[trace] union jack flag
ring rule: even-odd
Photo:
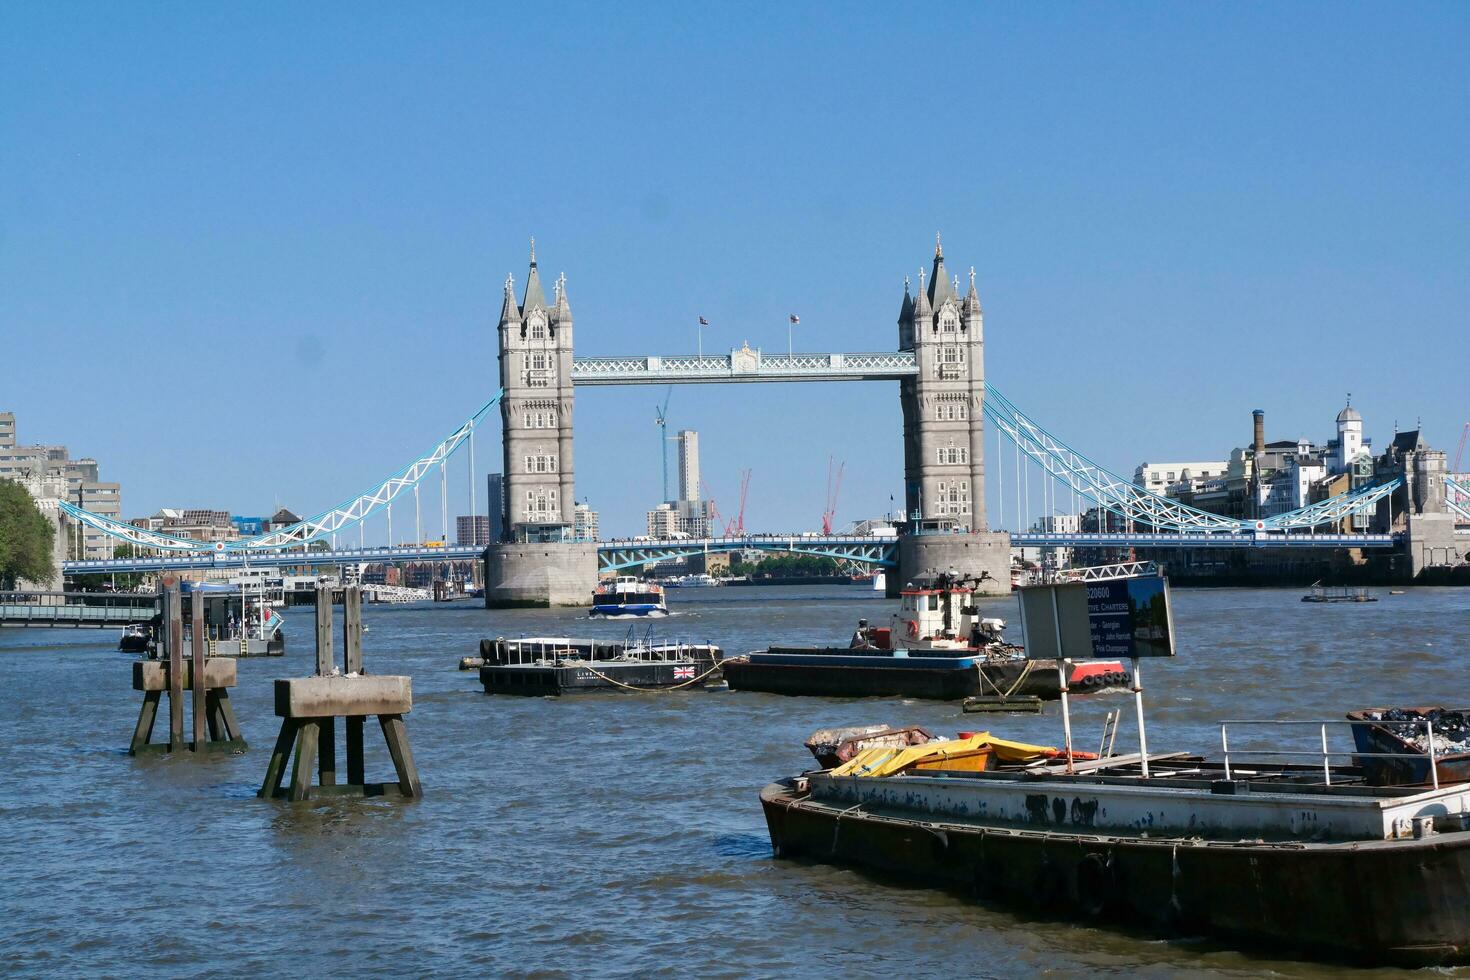
[[[699,325],[709,325],[709,321],[701,315],[698,319]]]
[[[675,680],[693,679],[695,675],[695,669],[691,666],[684,666],[682,667],[675,667],[673,671],[673,676]]]

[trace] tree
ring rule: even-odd
[[[14,590],[19,580],[48,581],[55,575],[54,557],[55,527],[36,505],[28,492],[19,483],[6,479],[0,479],[0,589]]]

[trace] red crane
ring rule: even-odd
[[[1470,420],[1464,424],[1456,453],[1454,465],[1451,472],[1457,473],[1461,473],[1461,464],[1465,449],[1467,440],[1467,436],[1470,436]]]
[[[751,476],[751,469],[743,469],[741,473],[741,477],[739,497],[739,506],[736,516],[726,525],[725,532],[726,537],[743,537],[745,533],[744,518],[749,484]]]
[[[826,507],[822,515],[822,533],[830,535],[832,531],[832,522],[835,515],[843,476],[845,469],[845,461],[836,465],[834,480],[834,458],[829,455],[829,467],[828,474]]]

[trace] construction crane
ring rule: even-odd
[[[822,515],[822,533],[830,535],[832,531],[832,522],[835,515],[843,476],[845,469],[845,461],[836,465],[834,480],[834,457],[829,456],[829,462],[826,507]]]
[[[743,537],[745,533],[744,519],[748,490],[751,474],[751,469],[743,469],[741,473],[738,510],[736,516],[725,526],[725,537]]]
[[[673,386],[669,384],[662,407],[656,405],[656,415],[655,422],[658,434],[660,451],[662,462],[662,501],[669,501],[668,454],[668,440],[666,434],[666,427],[667,411],[672,394]]]
[[[1454,473],[1458,473],[1462,472],[1461,465],[1467,441],[1467,436],[1470,436],[1470,421],[1467,421],[1462,429],[1462,433],[1459,442],[1452,471]]]

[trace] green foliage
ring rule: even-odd
[[[53,576],[55,569],[53,554],[54,540],[54,525],[38,508],[28,492],[15,481],[0,479],[0,589],[13,590],[19,580],[46,581]]]
[[[830,557],[784,553],[770,555],[755,563],[749,563],[739,559],[732,559],[730,570],[731,575],[743,575],[751,578],[827,576],[840,574],[840,569],[837,560]]]

